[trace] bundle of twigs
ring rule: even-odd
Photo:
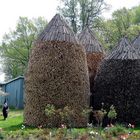
[[[101,44],[98,40],[94,32],[87,26],[88,27],[85,27],[83,31],[78,35],[78,37],[81,43],[85,48],[86,52],[87,60],[89,75],[90,83],[90,88],[91,92],[92,92],[94,84],[94,79],[96,75],[99,68],[100,64],[104,57],[105,56],[105,52]]]
[[[25,101],[24,120],[25,124],[30,125],[36,126],[41,125],[45,126],[51,123],[53,127],[60,126],[61,120],[59,116],[53,116],[53,119],[50,119],[45,113],[45,107],[49,104],[55,105],[56,109],[63,108],[66,106],[68,106],[74,110],[74,118],[73,116],[74,127],[81,127],[86,125],[86,118],[82,116],[82,110],[86,107],[89,90],[89,83],[87,66],[86,59],[85,50],[79,44],[73,32],[61,16],[57,14],[50,22],[45,29],[40,35],[37,40],[33,49],[31,55],[28,68],[25,79]]]
[[[129,44],[126,38],[123,38],[120,43],[118,47],[115,48],[109,56],[107,56],[101,65],[101,67],[95,79],[94,91],[93,91],[91,103],[94,108],[96,109],[100,109],[101,107],[101,103],[103,102],[105,106],[108,110],[111,105],[114,105],[118,114],[117,117],[119,122],[140,122],[140,116],[139,118],[140,110],[140,104],[139,100],[140,98],[140,68],[140,61],[139,59],[140,57],[134,47]]]

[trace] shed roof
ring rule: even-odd
[[[95,33],[87,26],[83,29],[83,30],[78,36],[79,39],[83,46],[85,46],[86,52],[93,53],[93,52],[97,52],[104,53],[104,50],[100,43],[96,37]]]
[[[3,85],[8,84],[19,79],[24,79],[24,76],[19,76],[15,78],[11,80],[10,80],[7,82],[1,83],[0,85]]]
[[[119,59],[123,60],[130,59],[134,60],[135,59],[139,59],[140,57],[138,54],[138,53],[135,48],[131,45],[130,44],[126,37],[125,37],[123,38],[122,38],[118,46],[115,48],[113,50],[105,59]]]
[[[71,28],[68,26],[66,22],[63,18],[63,17],[58,14],[56,14],[49,23],[44,30],[39,36],[37,41],[64,41],[68,42],[75,43],[77,44],[78,42],[76,38],[75,39],[75,35]]]

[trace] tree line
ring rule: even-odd
[[[105,0],[60,0],[60,6],[58,6],[58,12],[65,17],[73,30],[77,34],[83,30],[85,26],[89,26],[92,30],[93,29],[100,41],[107,51],[110,51],[114,47],[115,47],[118,42],[122,37],[127,36],[130,41],[134,40],[136,36],[140,33],[140,6],[137,6],[130,9],[124,8],[114,11],[111,19],[106,19],[102,17],[102,13],[110,7],[105,2]],[[47,24],[47,20],[43,17],[33,18],[35,19],[29,19],[26,17],[20,17],[17,24],[15,30],[10,31],[3,36],[0,47],[0,55],[2,60],[3,66],[3,70],[6,74],[6,80],[8,80],[24,74],[26,71],[28,63],[31,50],[33,46],[33,42],[36,40],[37,36],[44,28]]]

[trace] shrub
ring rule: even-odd
[[[107,114],[106,110],[105,110],[102,108],[101,110],[97,110],[93,111],[94,116],[98,124],[98,126],[100,126],[101,128],[103,120],[106,114]]]
[[[112,105],[111,104],[110,109],[107,115],[110,120],[110,125],[112,122],[112,120],[117,118],[117,113],[114,106]]]
[[[46,107],[45,112],[46,116],[46,118],[47,116],[50,121],[51,119],[50,124],[52,126],[51,122],[53,121],[51,120],[53,117],[53,120],[56,115],[59,116],[60,120],[59,125],[60,126],[64,125],[65,127],[65,125],[69,127],[75,126],[74,125],[74,119],[73,121],[74,115],[74,111],[71,107],[67,106],[63,107],[65,108],[60,108],[56,109],[54,105],[48,104]]]

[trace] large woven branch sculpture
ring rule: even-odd
[[[65,108],[63,107],[68,106],[75,111],[74,112],[73,121],[74,127],[80,127],[85,126],[87,121],[85,117],[81,115],[83,110],[87,105],[89,90],[88,70],[87,69],[86,57],[84,48],[79,44],[73,32],[61,16],[57,14],[50,22],[45,29],[39,36],[37,40],[34,45],[34,47],[31,54],[29,63],[28,68],[25,79],[25,100],[24,119],[24,123],[28,125],[37,126],[41,125],[45,126],[52,123],[52,127],[60,126],[61,120],[60,116],[55,115],[50,118],[45,113],[45,107],[49,104],[53,105],[58,109]]]

